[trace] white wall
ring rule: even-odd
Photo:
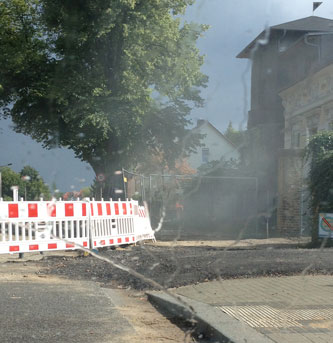
[[[235,159],[235,160],[239,158],[239,154],[235,147],[231,144],[216,131],[208,122],[204,122],[200,127],[196,129],[198,133],[207,135],[200,142],[205,145],[202,147],[198,147],[196,153],[193,153],[189,156],[188,161],[189,165],[195,170],[203,164],[202,159],[202,148],[209,148],[209,161],[220,160],[222,157],[226,160]]]

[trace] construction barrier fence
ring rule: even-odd
[[[133,200],[127,201],[96,201],[84,200],[82,201],[0,201],[0,254],[9,253],[20,253],[36,251],[69,250],[77,249],[81,246],[85,248],[97,248],[111,246],[131,244],[144,240],[155,240],[154,233],[151,227],[147,206],[139,206],[138,202]]]

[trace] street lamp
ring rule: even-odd
[[[27,195],[26,182],[30,180],[31,179],[30,176],[24,176],[21,178],[24,182],[24,187],[25,185],[24,191],[25,195],[24,200],[27,201]]]
[[[13,163],[8,163],[8,164],[0,166],[0,198],[2,198],[2,179],[1,168],[8,167],[6,166],[11,166],[12,164]]]

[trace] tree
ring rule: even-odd
[[[80,192],[82,198],[90,198],[92,193],[91,190],[91,188],[89,187],[85,187],[81,189]]]
[[[153,154],[162,154],[166,165],[172,165],[182,151],[192,151],[197,143],[197,137],[190,135],[188,116],[192,106],[201,106],[200,88],[206,85],[207,77],[200,72],[203,59],[195,45],[197,38],[206,30],[207,26],[184,22],[180,16],[194,0],[88,0],[74,1],[60,0],[56,2],[49,0],[5,0],[0,3],[0,104],[3,115],[12,118],[16,131],[29,135],[47,148],[62,146],[73,150],[77,157],[89,163],[97,175],[103,173],[109,182],[116,170],[142,163]]]
[[[246,176],[242,174],[246,174],[240,168],[240,164],[237,160],[229,159],[231,160],[226,160],[222,158],[218,161],[219,160],[214,160],[207,163],[201,165],[198,169],[198,174],[201,176]]]
[[[244,131],[239,131],[234,128],[231,121],[230,120],[227,129],[224,133],[224,136],[237,147],[240,147],[244,142]]]
[[[23,185],[21,182],[21,188],[24,189],[24,194],[22,189],[20,193],[24,195],[25,200],[39,200],[40,197],[47,200],[51,198],[50,188],[45,184],[43,180],[39,174],[37,170],[36,170],[30,166],[24,166],[20,173],[21,180],[23,180]]]
[[[309,143],[306,150],[306,157],[309,164],[309,172],[308,181],[311,198],[310,205],[313,218],[312,237],[312,241],[315,245],[318,241],[318,216],[320,212],[331,212],[333,207],[333,149],[333,131],[325,131],[327,132],[322,132],[314,136]]]
[[[19,196],[22,196],[23,182],[19,174],[15,172],[9,167],[3,167],[5,168],[1,168],[1,181],[2,197],[3,197],[5,201],[12,201],[13,199],[13,192],[11,188],[13,186],[18,186],[19,188]]]

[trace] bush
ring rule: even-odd
[[[311,198],[310,207],[311,205],[312,219],[313,224],[312,229],[312,243],[316,245],[319,241],[318,232],[318,217],[320,212],[333,212],[333,131],[326,131],[314,136],[311,140],[306,150],[306,156],[310,166],[308,181]]]

